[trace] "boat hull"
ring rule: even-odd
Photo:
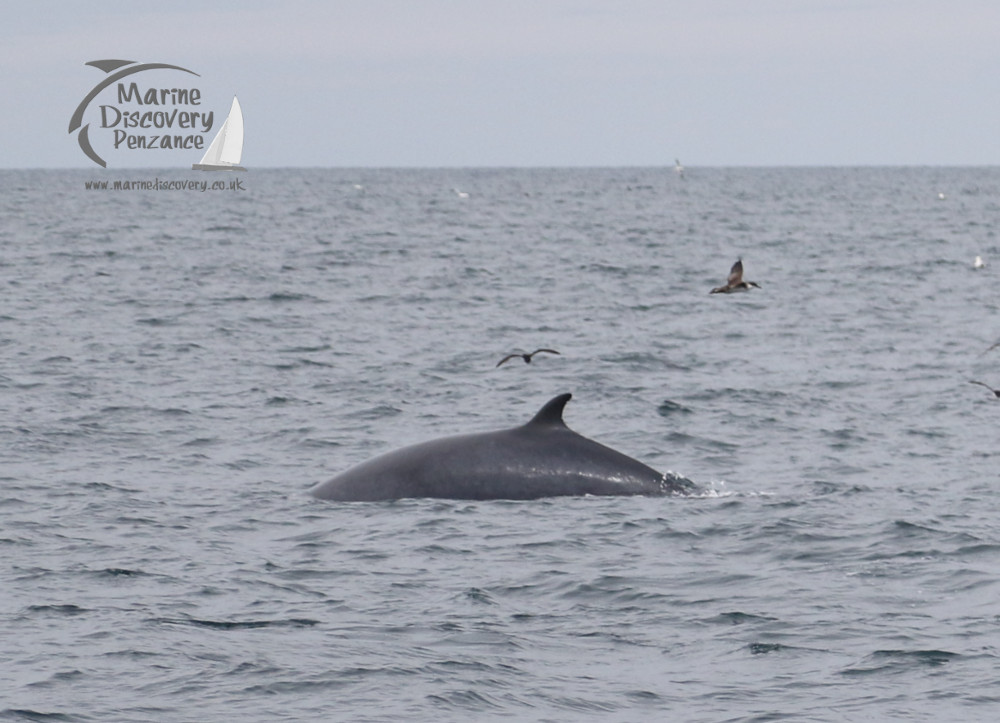
[[[246,171],[246,168],[236,165],[225,165],[203,164],[192,164],[192,170],[213,171]]]

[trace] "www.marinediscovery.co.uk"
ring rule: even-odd
[[[155,178],[151,180],[98,180],[84,181],[85,189],[103,191],[134,191],[141,190],[164,191],[188,191],[199,192],[227,190],[236,191],[245,191],[246,187],[241,179],[206,181],[176,180],[162,180]]]

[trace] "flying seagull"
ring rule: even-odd
[[[745,291],[752,287],[760,288],[756,282],[748,281],[743,281],[743,269],[742,260],[738,259],[732,267],[726,283],[724,286],[713,288],[710,292],[711,294],[720,293],[729,293]]]
[[[542,349],[538,349],[530,353],[513,353],[506,356],[497,363],[496,367],[500,366],[511,359],[519,357],[523,358],[525,362],[530,364],[533,356],[536,354],[543,352],[553,354],[561,354],[557,350],[543,348]]]
[[[970,380],[970,384],[976,384],[984,387],[988,389],[993,392],[994,396],[1000,398],[1000,390],[995,389],[984,383],[980,381]]]

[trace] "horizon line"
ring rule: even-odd
[[[541,164],[537,165],[461,165],[265,165],[259,166],[247,165],[248,170],[586,170],[615,169],[662,169],[674,171],[674,164],[596,164],[564,165]],[[903,168],[1000,168],[999,163],[957,163],[953,164],[937,163],[884,163],[834,164],[830,163],[760,164],[708,164],[698,165],[684,164],[685,171],[696,169],[820,169]],[[40,166],[34,167],[12,166],[0,166],[0,171],[92,171],[103,174],[115,172],[184,171],[191,170],[180,166],[150,166],[103,168],[92,168],[85,166]]]

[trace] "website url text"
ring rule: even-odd
[[[108,191],[190,191],[195,192],[218,191],[245,191],[246,187],[241,179],[206,181],[176,180],[162,181],[158,178],[151,180],[84,181],[85,190]]]

